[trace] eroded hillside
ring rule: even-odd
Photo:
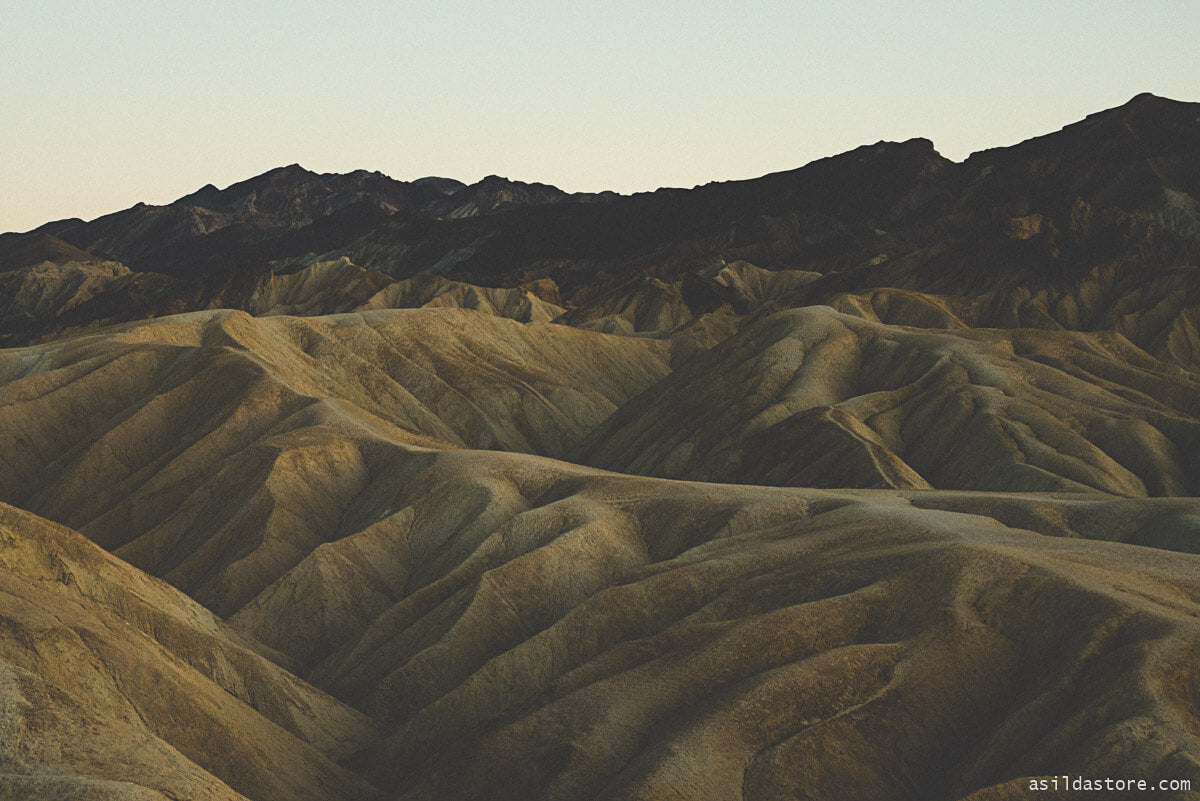
[[[1200,788],[1200,263],[1200,106],[1144,96],[1051,135],[952,164],[923,140],[871,146],[764,179],[633,196],[580,196],[492,177],[470,187],[444,178],[401,183],[372,172],[323,177],[294,166],[176,202],[0,237],[0,453],[0,798],[49,800],[656,799],[1003,801],[1030,798],[1030,777],[1071,775],[1188,780]]]

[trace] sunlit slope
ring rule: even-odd
[[[134,567],[25,512],[7,512],[7,633],[0,641],[12,678],[0,693],[18,741],[12,791],[143,798],[339,798],[374,787],[393,799],[781,798],[1024,799],[1023,776],[1070,773],[1200,779],[1200,555],[1200,500],[1139,497],[1191,486],[1185,446],[1195,424],[1191,379],[1110,335],[906,329],[819,308],[777,314],[748,325],[721,345],[672,362],[671,344],[450,309],[262,319],[218,310],[131,324],[45,345],[0,352],[0,498],[69,524]],[[761,447],[764,460],[818,446],[821,437],[789,427],[814,405],[835,436],[827,469],[851,466],[864,487],[880,475],[910,477],[899,489],[822,489],[689,482],[615,473],[545,457],[640,440],[649,455],[683,432],[701,438],[694,453],[720,465],[731,449]],[[945,461],[959,474],[1010,477],[1009,493],[982,493],[927,466]],[[150,737],[159,739],[128,767],[106,738]],[[777,447],[757,446],[747,423],[764,414],[784,424],[761,435]],[[1106,449],[1088,437],[1108,426],[1123,447]],[[729,482],[762,480],[744,454],[745,475],[719,476]],[[1053,445],[1058,461],[1032,462],[1041,442]],[[147,791],[96,783],[124,776]],[[53,719],[30,718],[32,708],[62,709]],[[203,609],[137,569],[185,590]],[[992,447],[1005,431],[1021,448]]]
[[[376,736],[370,719],[307,685],[255,651],[262,650],[181,593],[114,558],[74,532],[7,505],[0,505],[0,758],[0,797],[16,799],[117,799],[164,801],[168,799],[309,799],[314,800],[374,798],[370,785],[335,763]]]
[[[364,270],[344,258],[336,261],[314,263],[294,273],[271,277],[250,302],[248,310],[257,315],[315,315],[392,308],[453,307],[469,309],[525,322],[547,322],[561,315],[564,310],[523,288],[502,288],[480,287],[449,280],[436,275],[419,274],[400,281],[374,270]]]
[[[222,614],[228,614],[311,548],[335,534],[341,515],[389,462],[379,443],[530,450],[554,455],[570,449],[623,402],[666,373],[666,346],[537,324],[528,326],[478,313],[449,310],[387,311],[328,318],[253,318],[237,312],[205,312],[133,325],[43,346],[0,352],[0,498],[77,528],[103,546],[181,587]]]

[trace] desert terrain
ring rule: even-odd
[[[1141,95],[1052,134],[951,162],[928,141],[882,142],[759,179],[634,195],[578,194],[493,176],[473,185],[436,177],[407,183],[369,172],[319,176],[293,164],[220,190],[210,185],[174,202],[0,236],[0,799],[415,801],[427,799],[999,801],[1082,797],[1063,790],[1030,791],[1030,779],[1055,776],[1189,781],[1200,789],[1200,105]],[[1150,797],[1192,799],[1200,790],[1162,789]]]

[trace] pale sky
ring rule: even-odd
[[[729,2],[485,2],[213,2],[181,4],[122,1],[7,0],[0,31],[0,231],[25,231],[51,219],[97,216],[142,202],[162,205],[211,182],[220,187],[293,162],[320,173],[376,169],[403,181],[434,174],[471,182],[490,174],[554,184],[569,191],[640,191],[759,176],[876,141],[927,137],[952,160],[1049,132],[1146,91],[1181,100],[1200,101],[1200,4],[1194,0],[987,2]]]

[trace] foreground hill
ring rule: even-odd
[[[672,407],[671,344],[447,309],[260,320],[238,312],[192,313],[0,353],[3,498],[70,525],[115,556],[27,512],[5,511],[6,625],[0,656],[9,667],[7,787],[24,797],[323,798],[589,798],[712,797],[1025,798],[1023,777],[1071,772],[1187,779],[1200,771],[1200,712],[1192,667],[1200,651],[1200,500],[1119,498],[1076,481],[1070,494],[823,490],[687,483],[604,472],[535,455],[572,451],[657,391],[670,420],[695,423]],[[818,310],[769,318],[763,325],[837,346],[827,329],[871,331],[874,324]],[[965,339],[950,373],[1029,370],[985,348],[973,357]],[[1109,393],[1069,414],[1177,413]],[[801,365],[836,378],[838,358],[807,348]],[[127,741],[150,743],[133,762],[111,757]],[[720,386],[768,386],[770,370]],[[691,356],[677,374],[687,375],[720,349]],[[715,416],[744,412],[713,400]],[[165,579],[206,609],[139,571]]]
[[[1065,772],[1158,778],[1195,777],[1200,767],[1194,663],[1200,651],[1198,557],[1154,548],[1078,539],[1080,534],[1196,544],[1197,502],[1015,495],[953,496],[738,487],[623,477],[520,454],[423,450],[374,440],[385,455],[321,545],[298,539],[298,558],[226,624],[62,528],[12,510],[3,517],[6,604],[0,654],[6,666],[5,785],[11,797],[250,798],[349,798],[371,793],[352,770],[389,798],[650,798],[670,790],[685,798],[802,796],[874,799],[1027,798],[1025,777]],[[352,468],[333,423],[305,427],[309,459]],[[276,498],[297,520],[324,496]],[[1019,518],[1058,537],[1000,524],[995,517]],[[266,539],[265,524],[244,520],[240,536]],[[222,522],[199,518],[191,534],[201,540]],[[309,685],[321,687],[359,712],[334,703]]]
[[[335,764],[337,759],[371,741],[376,731],[370,719],[307,685],[262,655],[279,657],[230,628],[182,593],[110,556],[74,532],[6,505],[0,505],[0,588],[5,602],[0,610],[0,754],[0,795],[5,798],[72,799],[357,799],[375,796],[368,784]]]

